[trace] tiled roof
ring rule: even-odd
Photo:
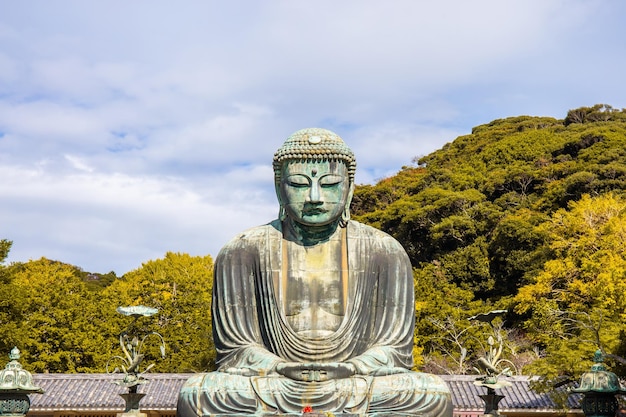
[[[510,377],[502,377],[501,380],[510,382],[511,386],[496,389],[496,393],[504,396],[499,405],[499,410],[554,410],[557,406],[547,393],[537,393],[531,389],[531,385],[532,377],[524,376],[514,376]],[[451,390],[455,409],[460,410],[484,409],[484,402],[479,396],[487,393],[487,388],[474,385],[477,375],[441,375]],[[568,408],[579,408],[581,395],[572,395],[568,397]]]
[[[118,395],[127,392],[127,389],[112,382],[121,379],[121,374],[33,374],[34,383],[44,389],[44,394],[31,394],[31,411],[62,410],[117,410],[122,411],[124,407],[124,400]],[[147,394],[142,399],[140,403],[142,410],[175,410],[178,393],[181,387],[192,374],[147,374],[148,383],[139,386],[138,392]]]
[[[124,409],[124,400],[118,395],[128,391],[112,382],[120,379],[120,374],[35,374],[34,383],[42,388],[45,393],[31,395],[31,411],[47,411],[76,410],[103,411],[113,410],[120,411]],[[148,383],[139,387],[138,392],[147,394],[140,402],[142,410],[175,410],[178,393],[182,385],[192,374],[147,374]],[[556,406],[547,394],[536,393],[530,389],[530,378],[525,376],[516,376],[504,379],[513,385],[496,390],[498,394],[506,396],[499,404],[500,410],[553,410]],[[472,384],[477,377],[470,375],[442,375],[452,393],[455,410],[483,410],[484,404],[479,395],[486,394],[486,389]],[[570,396],[569,407],[576,408],[580,397]]]

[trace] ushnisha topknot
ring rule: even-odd
[[[275,175],[275,180],[278,184],[281,178],[282,164],[285,161],[327,160],[331,161],[335,160],[344,161],[346,164],[351,182],[354,182],[354,177],[356,169],[356,160],[352,151],[338,135],[331,131],[320,128],[306,128],[298,131],[289,136],[281,147],[275,152],[273,160],[273,167]]]

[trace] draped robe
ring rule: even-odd
[[[367,414],[402,412],[408,415],[452,416],[452,408],[449,391],[441,379],[433,375],[411,372],[414,323],[414,292],[411,264],[405,251],[395,239],[377,229],[352,221],[347,224],[348,290],[346,311],[342,323],[333,334],[322,337],[308,337],[293,331],[282,311],[280,296],[285,249],[282,245],[295,244],[284,239],[279,220],[248,230],[231,240],[220,252],[215,262],[213,297],[213,330],[219,371],[192,377],[181,390],[178,408],[179,417],[229,414],[300,413],[303,407],[338,413]],[[358,373],[352,377],[320,382],[305,382],[292,380],[275,373],[276,364],[286,361],[304,363],[353,363]]]

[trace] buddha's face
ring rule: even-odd
[[[350,183],[347,166],[341,161],[317,161],[311,162],[289,161],[284,163],[280,183],[280,198],[287,215],[292,219],[302,225],[309,226],[322,226],[330,224],[339,219],[348,201],[350,194]]]

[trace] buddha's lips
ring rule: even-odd
[[[303,214],[306,215],[313,215],[322,214],[328,212],[328,210],[321,208],[311,208],[303,210]]]

